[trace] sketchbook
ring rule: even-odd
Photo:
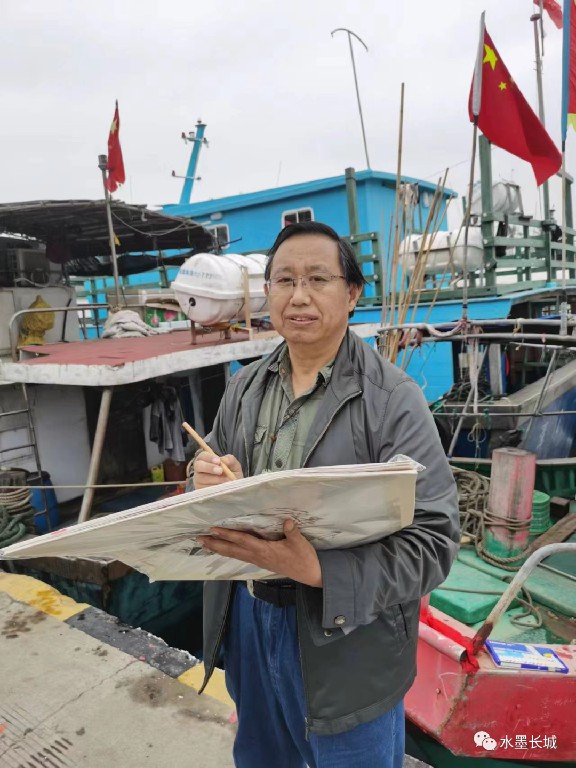
[[[183,494],[58,530],[0,549],[0,559],[18,559],[55,556],[104,557],[116,559],[149,576],[151,580],[263,579],[279,576],[256,566],[210,552],[199,546],[196,536],[208,535],[211,525],[253,532],[270,539],[281,538],[284,520],[294,519],[302,533],[316,549],[347,548],[376,541],[409,525],[413,521],[416,475],[423,467],[407,457],[399,456],[386,463],[309,468],[266,473]]]

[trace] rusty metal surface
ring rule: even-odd
[[[74,581],[89,583],[102,586],[120,578],[134,570],[125,564],[115,560],[103,558],[48,557],[42,558],[33,558],[25,560],[14,561],[19,572],[24,573],[30,569],[62,577]]]
[[[406,698],[406,712],[408,719],[456,755],[489,758],[576,762],[576,728],[574,724],[574,703],[576,699],[576,645],[557,645],[551,646],[569,668],[568,675],[524,669],[518,670],[498,668],[484,649],[478,654],[479,669],[474,673],[467,673],[462,664],[420,635],[418,649],[418,675]],[[489,751],[475,743],[474,735],[485,731],[496,744],[495,748]],[[471,640],[473,630],[443,614],[441,619]],[[527,748],[516,748],[516,737],[525,737]],[[544,736],[556,746],[544,748]]]

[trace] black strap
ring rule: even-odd
[[[297,592],[295,583],[287,580],[281,580],[269,582],[253,581],[253,595],[257,598],[278,607],[286,607],[296,605]]]

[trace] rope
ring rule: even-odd
[[[487,553],[484,547],[485,527],[489,525],[506,527],[510,530],[524,530],[530,526],[530,521],[519,521],[489,512],[488,505],[490,479],[476,472],[452,467],[458,490],[461,531],[473,541],[478,555],[486,562],[508,570],[518,570],[510,563],[522,560],[527,556],[525,552],[514,558],[500,558]],[[530,593],[524,586],[522,590],[524,598],[516,597],[517,601],[526,609],[524,613],[510,619],[511,623],[521,627],[538,628],[542,626],[542,618],[534,603]],[[440,589],[466,593],[496,595],[501,596],[501,592],[478,590],[468,590],[441,586]],[[533,621],[527,622],[529,616],[533,616]]]
[[[17,514],[11,514],[5,505],[0,505],[0,546],[6,547],[18,541],[25,536],[29,528],[29,521],[32,520],[35,510],[28,511]]]
[[[105,489],[124,488],[155,487],[176,485],[182,485],[186,480],[172,481],[163,480],[158,482],[152,481],[148,482],[132,483],[101,484],[81,485],[52,485],[46,486],[14,485],[8,486],[12,489],[22,490],[27,489],[43,487],[48,487],[55,490],[64,489],[76,489],[80,490],[89,489]]]
[[[521,627],[533,629],[540,628],[543,624],[542,618],[538,608],[534,605],[532,597],[529,591],[523,586],[522,591],[526,599],[515,596],[515,601],[519,603],[526,608],[525,612],[515,617],[511,616],[509,618],[511,623]],[[501,597],[503,592],[483,590],[462,589],[457,587],[449,587],[442,585],[435,589],[447,591],[459,592],[469,594],[475,594],[492,595]],[[534,618],[533,622],[522,621],[530,616]]]
[[[540,548],[549,544],[563,541],[576,531],[576,516],[569,516],[562,519],[529,545],[525,550],[514,556],[506,557],[498,556],[487,551],[484,545],[486,527],[504,527],[513,532],[530,529],[531,520],[517,520],[488,511],[490,480],[476,472],[452,467],[458,491],[461,529],[464,536],[468,536],[474,544],[478,556],[489,564],[508,571],[517,571],[528,557]],[[542,617],[534,603],[531,595],[524,585],[521,590],[525,598],[516,596],[516,600],[526,608],[525,612],[515,617],[510,617],[511,623],[521,627],[538,628],[542,626]],[[503,593],[478,590],[467,590],[442,586],[438,589],[468,593],[501,595]],[[535,622],[527,622],[528,616],[533,616]]]
[[[122,224],[138,234],[150,237],[162,237],[173,233],[183,228],[192,229],[198,228],[198,225],[190,226],[190,221],[185,221],[170,229],[160,232],[152,232],[140,230],[121,218],[112,208],[111,210],[112,216]]]
[[[476,541],[480,528],[480,522],[487,509],[490,482],[489,479],[476,472],[453,467],[452,469],[457,487],[459,502],[461,532],[465,535],[469,536],[472,541]]]
[[[513,532],[529,530],[531,520],[519,520],[496,514],[488,509],[488,503],[490,480],[476,472],[456,468],[452,468],[457,484],[461,525],[461,531],[473,541],[477,554],[485,561],[492,565],[508,570],[515,571],[519,569],[527,555],[527,549],[517,555],[508,557],[498,556],[487,551],[484,545],[485,540],[486,528],[501,527]]]

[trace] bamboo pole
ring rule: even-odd
[[[456,246],[450,245],[450,256],[438,283],[431,303],[428,309],[424,322],[427,322],[430,316],[433,307],[439,295],[440,289],[448,270],[452,265],[452,272],[453,270],[453,261],[454,247]],[[422,293],[422,286],[417,291],[417,297],[414,306],[411,321],[414,324],[416,312]],[[406,362],[402,359],[401,367],[405,370],[407,369],[410,363],[416,347],[412,346]],[[443,221],[447,214],[447,209],[452,199],[448,200],[438,227],[442,226]],[[457,236],[456,241],[457,242],[461,229],[460,229]]]
[[[421,282],[425,273],[425,266],[428,254],[432,244],[432,239],[428,239],[429,231],[432,223],[436,217],[436,211],[438,207],[438,201],[443,194],[443,186],[441,192],[440,181],[439,179],[429,212],[419,251],[409,285],[401,306],[399,305],[399,312],[398,323],[405,323],[408,308],[412,302],[415,290],[415,286]],[[392,343],[392,349],[390,358],[392,362],[396,362],[400,338],[399,334],[395,334]]]
[[[398,246],[398,260],[400,289],[398,295],[398,318],[403,310],[407,287],[406,283],[408,274],[407,261],[400,252],[400,244],[410,239],[413,232],[411,210],[411,201],[407,200],[407,192],[406,185],[402,185],[402,192],[401,196],[402,202],[402,239]]]
[[[396,287],[398,274],[399,232],[400,221],[399,218],[399,210],[401,179],[402,148],[403,140],[404,93],[405,86],[402,82],[401,88],[398,143],[397,162],[396,192],[395,201],[395,221],[394,242],[392,256],[391,290],[390,311],[390,324],[394,324],[396,316]]]
[[[406,305],[403,309],[401,322],[405,322],[410,306],[412,306],[412,322],[414,321],[422,287],[425,281],[428,259],[436,235],[443,220],[444,216],[438,221],[438,213],[441,209],[441,201],[443,197],[447,172],[447,170],[443,181],[439,180],[429,212],[424,235],[422,239],[415,265],[410,282],[406,301]],[[404,369],[408,347],[404,347],[400,366]],[[432,230],[428,236],[428,229]]]

